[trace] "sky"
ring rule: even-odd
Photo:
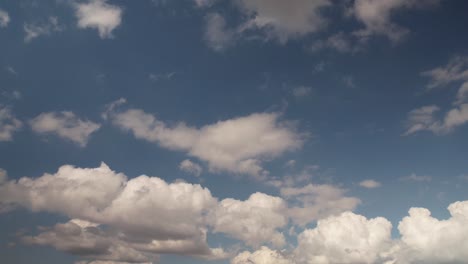
[[[0,2],[0,263],[75,264],[180,263],[247,264],[468,263],[468,65],[467,2],[462,0],[151,0],[127,1],[119,0],[5,0]]]

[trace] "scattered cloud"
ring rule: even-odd
[[[149,80],[155,82],[163,80],[169,80],[173,79],[176,74],[176,72],[169,72],[167,73],[160,73],[156,74],[154,73],[150,73],[148,76]]]
[[[186,159],[181,162],[179,166],[179,169],[187,173],[194,175],[198,177],[200,176],[203,170],[201,166],[198,164],[188,159]]]
[[[312,88],[311,87],[303,86],[299,86],[292,89],[292,94],[296,97],[301,98],[299,97],[304,97],[308,95],[312,92]]]
[[[257,179],[263,179],[268,175],[268,171],[262,167],[262,162],[278,156],[285,152],[300,148],[304,141],[304,135],[297,132],[296,128],[289,122],[281,122],[279,113],[257,113],[218,122],[198,128],[189,126],[182,122],[169,126],[164,122],[159,120],[153,115],[138,109],[131,109],[121,112],[108,112],[111,122],[125,131],[129,131],[137,138],[156,143],[165,148],[178,151],[185,151],[189,155],[207,163],[211,172],[224,171],[239,174],[249,175]]]
[[[7,27],[10,21],[10,17],[9,14],[5,11],[1,9],[0,10],[0,27],[5,28],[3,27]]]
[[[29,42],[38,37],[52,34],[54,32],[58,32],[63,31],[65,27],[63,25],[59,24],[58,19],[57,17],[49,17],[47,21],[46,22],[32,23],[24,23],[23,30],[24,28],[25,35],[24,40],[25,42]]]
[[[409,29],[400,26],[392,21],[392,15],[401,10],[416,9],[431,7],[436,5],[442,0],[428,0],[424,1],[414,0],[389,0],[385,1],[373,0],[355,0],[349,12],[359,21],[364,24],[364,28],[353,33],[364,40],[373,35],[382,35],[388,37],[393,42],[398,42],[410,32]]]
[[[402,180],[406,181],[423,182],[428,182],[432,180],[432,178],[431,176],[417,175],[414,173],[413,173],[410,175],[405,177],[399,178]]]
[[[358,184],[362,187],[370,189],[377,188],[381,186],[381,183],[377,181],[370,179],[362,181]]]
[[[273,39],[285,44],[288,40],[304,36],[308,34],[318,32],[327,26],[328,21],[323,14],[323,9],[331,5],[330,0],[319,0],[315,1],[301,0],[284,1],[278,0],[242,0],[235,2],[248,19],[240,26],[239,31],[242,32],[250,30],[260,30],[266,39]]]
[[[427,89],[431,89],[445,86],[453,82],[462,81],[468,81],[468,57],[464,56],[456,56],[451,58],[448,63],[444,66],[438,67],[421,73],[422,76],[430,77],[430,80],[427,86]]]
[[[268,247],[262,246],[261,248],[254,252],[245,251],[239,254],[231,260],[231,264],[267,264],[265,263],[272,264],[295,264],[289,257],[282,254],[282,252],[276,250],[272,250]]]
[[[205,31],[204,38],[208,46],[214,50],[219,52],[223,51],[230,46],[234,44],[236,36],[235,30],[227,28],[225,20],[223,16],[217,13],[209,13],[205,18]]]
[[[91,121],[79,119],[73,112],[65,111],[60,112],[53,112],[43,113],[32,119],[29,122],[34,132],[41,134],[54,134],[64,139],[72,141],[82,147],[86,146],[89,139],[90,135],[99,129],[100,125]]]
[[[97,29],[99,33],[100,38],[104,39],[107,38],[112,38],[113,36],[112,32],[116,28],[121,24],[123,9],[117,5],[108,4],[106,0],[90,0],[87,2],[79,3],[75,3],[76,16],[78,19],[78,27],[83,29],[88,28]]]
[[[323,40],[318,40],[313,43],[308,49],[312,52],[317,52],[321,51],[325,49],[329,49],[337,51],[341,53],[353,53],[358,51],[362,48],[358,44],[354,43],[353,37],[348,36],[343,32],[339,32],[334,34]]]
[[[5,106],[0,105],[0,141],[11,141],[13,138],[13,134],[17,131],[22,127],[22,122],[15,117],[12,113],[10,108]]]

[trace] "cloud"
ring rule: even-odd
[[[449,84],[453,82],[462,81],[468,81],[468,57],[464,56],[456,56],[451,58],[448,63],[444,66],[438,67],[421,73],[422,76],[430,77],[430,81],[427,86],[427,89],[432,89],[438,87],[442,87]]]
[[[371,189],[373,188],[377,188],[381,186],[381,183],[377,181],[370,179],[362,181],[358,184],[362,187]]]
[[[187,173],[197,176],[197,177],[200,176],[203,170],[201,166],[198,164],[188,159],[182,161],[179,166],[179,169]]]
[[[445,220],[439,220],[431,216],[431,212],[424,208],[411,208],[408,215],[397,225],[401,235],[401,241],[397,248],[397,263],[406,263],[464,263],[468,258],[468,245],[465,238],[468,237],[468,201],[452,203],[448,208],[451,217]]]
[[[332,49],[337,51],[341,53],[350,53],[358,51],[361,47],[353,42],[352,39],[343,32],[339,32],[334,34],[323,40],[318,40],[313,43],[308,49],[313,52],[317,52],[326,49]]]
[[[428,182],[432,180],[432,177],[428,176],[421,175],[417,175],[414,173],[413,173],[410,175],[405,177],[399,178],[402,180],[406,181],[423,182]]]
[[[409,9],[416,9],[430,7],[437,4],[442,0],[426,0],[422,1],[418,0],[388,0],[384,1],[374,0],[355,0],[350,13],[352,13],[356,19],[364,24],[365,28],[354,32],[355,35],[365,39],[373,35],[383,35],[389,38],[391,41],[396,42],[400,41],[403,37],[409,33],[409,30],[394,23],[391,18],[393,14],[400,10]]]
[[[8,177],[7,171],[1,168],[0,169],[0,184],[1,184],[7,180],[7,175]]]
[[[262,246],[260,249],[254,252],[245,251],[239,254],[234,258],[232,259],[231,264],[289,264],[295,263],[287,257],[289,256],[284,256],[280,251],[272,250],[267,247]]]
[[[29,42],[34,39],[38,37],[46,35],[50,35],[53,32],[58,32],[63,31],[65,27],[64,26],[59,24],[57,17],[49,17],[47,21],[43,23],[24,23],[23,30],[24,28],[25,34],[24,41]]]
[[[67,231],[78,229],[73,225],[67,225],[64,229],[59,226],[29,239],[29,243],[53,246],[62,251],[69,252],[82,256],[87,256],[92,248],[98,250],[97,255],[116,256],[113,252],[121,252],[131,253],[128,248],[139,252],[157,254],[167,253],[188,255],[203,258],[226,258],[226,253],[220,248],[209,248],[206,242],[206,222],[205,215],[210,208],[216,208],[217,200],[211,194],[209,190],[198,185],[179,182],[175,183],[167,183],[160,178],[143,175],[129,180],[124,174],[115,172],[103,163],[98,168],[78,168],[68,165],[61,166],[55,174],[48,174],[35,178],[22,178],[17,181],[4,182],[0,186],[0,209],[10,209],[14,206],[21,206],[36,212],[44,211],[57,213],[73,219],[80,219],[81,223],[94,223],[95,227],[89,232]],[[94,228],[99,225],[107,226],[105,230],[116,230],[117,234],[112,236]],[[70,235],[56,238],[57,228]],[[113,259],[129,260],[119,257]],[[99,257],[107,260],[112,258]]]
[[[0,10],[0,27],[5,28],[3,27],[7,27],[10,21],[10,17],[9,14],[5,11],[1,9]]]
[[[214,211],[209,215],[212,222],[214,232],[221,232],[227,234],[232,237],[244,241],[247,245],[254,246],[258,246],[266,243],[270,243],[276,247],[284,246],[285,242],[284,235],[276,230],[287,225],[287,217],[285,213],[287,205],[283,199],[261,193],[254,193],[247,200],[242,201],[229,198],[222,200]]]
[[[233,173],[250,175],[258,179],[264,179],[269,172],[262,167],[262,162],[278,156],[287,151],[291,151],[302,147],[304,136],[297,132],[294,126],[289,123],[279,121],[280,115],[276,113],[257,113],[218,122],[198,128],[189,126],[181,122],[169,127],[165,122],[158,120],[155,116],[138,109],[130,109],[122,112],[108,112],[111,122],[125,131],[129,131],[137,138],[156,143],[165,148],[178,151],[185,151],[188,155],[208,163],[209,169],[213,172],[224,171]]]
[[[301,86],[293,88],[292,93],[295,97],[302,97],[306,96],[310,94],[312,90],[311,87]]]
[[[89,139],[90,135],[100,128],[99,124],[86,120],[79,119],[73,112],[65,111],[60,112],[53,112],[43,113],[32,119],[29,122],[34,132],[41,134],[55,134],[60,137],[71,141],[82,147],[86,146]]]
[[[285,198],[291,204],[297,204],[294,206],[290,206],[287,213],[294,223],[303,226],[319,219],[327,217],[331,215],[335,215],[348,210],[354,210],[360,202],[360,200],[354,197],[349,197],[345,196],[345,190],[335,186],[326,184],[308,184],[302,187],[281,187],[280,190],[281,196]]]
[[[117,5],[108,4],[106,0],[90,0],[85,3],[77,3],[73,6],[75,6],[76,16],[78,19],[78,27],[83,29],[88,28],[97,29],[99,33],[100,38],[113,38],[112,31],[116,28],[121,24],[123,9]]]
[[[227,28],[225,20],[223,16],[217,13],[209,13],[205,18],[205,29],[204,38],[208,46],[214,50],[220,52],[224,50],[230,46],[234,44],[236,36],[236,32],[232,29]]]
[[[468,103],[464,103],[457,106],[449,110],[442,119],[437,119],[434,114],[439,111],[439,107],[432,105],[423,107],[410,111],[406,122],[407,124],[407,130],[402,134],[405,136],[413,134],[420,131],[430,131],[438,135],[442,135],[447,134],[451,132],[456,128],[463,125],[468,122]]]
[[[253,30],[260,30],[265,35],[267,39],[275,39],[282,43],[286,43],[288,40],[304,36],[308,34],[317,32],[321,30],[328,24],[328,20],[322,14],[323,9],[331,5],[331,1],[325,0],[310,1],[308,0],[294,0],[285,2],[281,0],[241,0],[236,2],[240,9],[248,19],[240,26],[240,31]]]
[[[22,127],[22,122],[15,117],[12,113],[10,108],[0,105],[0,141],[11,141],[13,138],[13,134],[17,131]]]
[[[386,251],[391,244],[391,234],[392,224],[384,218],[380,217],[368,219],[360,215],[349,212],[345,212],[340,215],[327,218],[318,221],[316,229],[307,229],[298,236],[298,245],[295,251],[295,258],[297,263],[338,263],[342,264],[349,263],[381,263],[380,253]]]

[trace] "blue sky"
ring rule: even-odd
[[[121,1],[101,0],[1,1],[0,6],[0,261],[7,263],[230,263],[234,264],[251,263],[466,263],[468,228],[468,167],[468,65],[467,2],[459,0],[346,0],[241,0]]]

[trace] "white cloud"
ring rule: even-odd
[[[468,103],[464,103],[456,106],[448,111],[443,118],[439,119],[435,117],[435,113],[440,110],[439,107],[433,105],[427,106],[412,110],[408,113],[407,124],[407,129],[403,135],[410,135],[420,131],[430,131],[437,135],[441,135],[446,134],[452,132],[456,128],[463,125],[468,122]]]
[[[364,24],[365,28],[357,31],[355,33],[358,37],[366,38],[375,34],[387,36],[391,41],[396,42],[402,39],[405,35],[409,33],[409,30],[394,23],[391,18],[394,13],[400,10],[430,7],[435,5],[442,0],[388,0],[384,1],[376,0],[355,0],[352,8],[352,12],[356,19]]]
[[[12,113],[10,109],[10,108],[0,105],[0,141],[11,141],[13,137],[13,134],[22,127],[22,122],[15,117]]]
[[[293,204],[298,204],[298,206],[292,206],[288,208],[288,215],[290,216],[294,223],[303,226],[316,220],[327,217],[331,215],[335,215],[348,210],[353,210],[360,202],[360,200],[354,197],[349,197],[345,196],[345,190],[335,186],[326,184],[308,184],[302,187],[281,187],[280,190],[281,196]]]
[[[221,201],[216,209],[209,215],[215,232],[221,232],[240,240],[244,241],[247,245],[254,246],[258,246],[266,243],[270,243],[276,247],[283,246],[285,242],[284,235],[276,230],[287,225],[287,216],[285,215],[286,205],[282,198],[267,195],[262,193],[254,193],[246,201],[241,201],[229,198]]]
[[[370,219],[364,217],[350,212],[345,212],[338,216],[330,217],[326,219],[319,220],[315,229],[308,229],[301,233],[298,238],[298,246],[295,250],[296,263],[338,263],[342,264],[349,263],[382,263],[379,254],[386,251],[391,244],[391,234],[392,224],[386,219],[381,217]]]
[[[282,253],[275,250],[272,250],[267,247],[262,246],[260,249],[252,253],[247,251],[242,252],[232,259],[231,264],[293,264],[294,262],[287,257],[289,256],[284,256]]]
[[[207,162],[211,171],[225,171],[233,173],[250,175],[259,179],[263,179],[269,173],[261,166],[263,161],[276,157],[288,151],[300,148],[303,143],[303,135],[299,134],[291,124],[279,121],[280,115],[276,113],[257,113],[242,117],[221,121],[198,128],[188,126],[184,123],[180,122],[171,127],[167,126],[163,121],[158,120],[152,115],[138,109],[131,109],[126,111],[110,113],[112,122],[122,129],[132,132],[135,137],[159,144],[163,147],[173,150],[185,151],[188,155]]]
[[[451,58],[447,64],[447,65],[439,67],[426,71],[422,72],[421,74],[430,78],[430,81],[427,86],[428,89],[432,89],[438,87],[444,86],[453,82],[460,81],[468,81],[468,57],[458,56],[454,56],[456,57]]]
[[[295,97],[302,97],[306,96],[310,94],[312,90],[311,87],[301,86],[293,88],[292,92]]]
[[[53,32],[59,32],[64,30],[64,26],[59,24],[57,17],[49,17],[47,21],[43,23],[24,23],[23,30],[24,28],[25,34],[24,41],[29,42],[35,38],[46,35],[50,35]]]
[[[371,189],[372,188],[377,188],[381,186],[381,183],[377,181],[370,179],[362,181],[358,184],[362,187]]]
[[[188,255],[203,258],[226,258],[226,253],[220,248],[209,248],[206,242],[206,224],[205,215],[210,208],[216,208],[217,200],[211,194],[209,190],[198,185],[179,182],[170,184],[157,177],[141,176],[128,180],[124,174],[115,172],[103,163],[97,168],[78,168],[68,165],[61,166],[55,174],[48,174],[35,178],[22,178],[17,181],[4,182],[0,186],[0,212],[18,205],[36,212],[44,211],[58,213],[80,221],[73,220],[76,225],[101,225],[107,226],[106,230],[117,230],[119,235],[109,237],[99,230],[88,233],[73,232],[68,236],[55,237],[57,230],[46,232],[30,239],[30,243],[40,244],[53,246],[60,250],[86,256],[86,248],[100,250],[99,245],[109,248],[98,252],[118,256],[110,258],[101,256],[100,259],[120,259],[121,255],[116,255],[112,252],[122,253],[120,249],[124,248],[126,253],[131,253],[127,248],[140,252],[158,254],[167,253]],[[68,225],[67,228],[76,229],[75,225]]]
[[[465,240],[468,236],[468,201],[452,203],[448,208],[451,217],[445,220],[439,220],[431,216],[430,211],[424,208],[411,208],[409,211],[409,216],[405,217],[399,224],[398,228],[401,235],[401,242],[398,246],[397,259],[397,263],[465,263],[468,258],[468,245]]]
[[[301,37],[308,34],[320,31],[327,25],[328,21],[322,14],[322,9],[332,4],[327,0],[318,0],[314,1],[304,0],[292,0],[288,1],[276,0],[237,0],[239,7],[248,18],[240,28],[241,31],[252,29],[259,29],[266,35],[267,39],[271,38],[276,39],[281,43],[285,43],[290,39]]]
[[[341,53],[350,53],[358,51],[361,47],[353,42],[352,39],[343,32],[339,32],[334,34],[323,40],[317,40],[310,46],[309,50],[313,52],[317,52],[326,49],[332,49],[337,51]]]
[[[224,17],[217,13],[210,13],[205,18],[205,29],[204,38],[208,46],[214,50],[219,52],[224,50],[230,46],[234,44],[236,36],[235,30],[227,28],[226,23]]]
[[[0,27],[7,27],[10,21],[10,17],[8,13],[5,11],[1,9],[0,10]]]
[[[90,0],[85,3],[76,3],[75,6],[76,12],[76,16],[78,19],[78,28],[90,28],[97,29],[101,38],[113,38],[112,31],[116,28],[121,24],[122,16],[123,11],[121,7],[112,4],[108,4],[106,0]]]
[[[53,112],[43,113],[30,120],[29,123],[34,131],[41,134],[55,134],[60,137],[71,141],[82,147],[86,146],[89,139],[90,135],[100,128],[99,124],[86,120],[79,119],[74,113],[67,111],[60,112]]]
[[[201,166],[198,164],[188,159],[186,159],[181,162],[179,166],[179,169],[190,174],[192,174],[198,177],[199,176],[200,176],[203,170]]]

